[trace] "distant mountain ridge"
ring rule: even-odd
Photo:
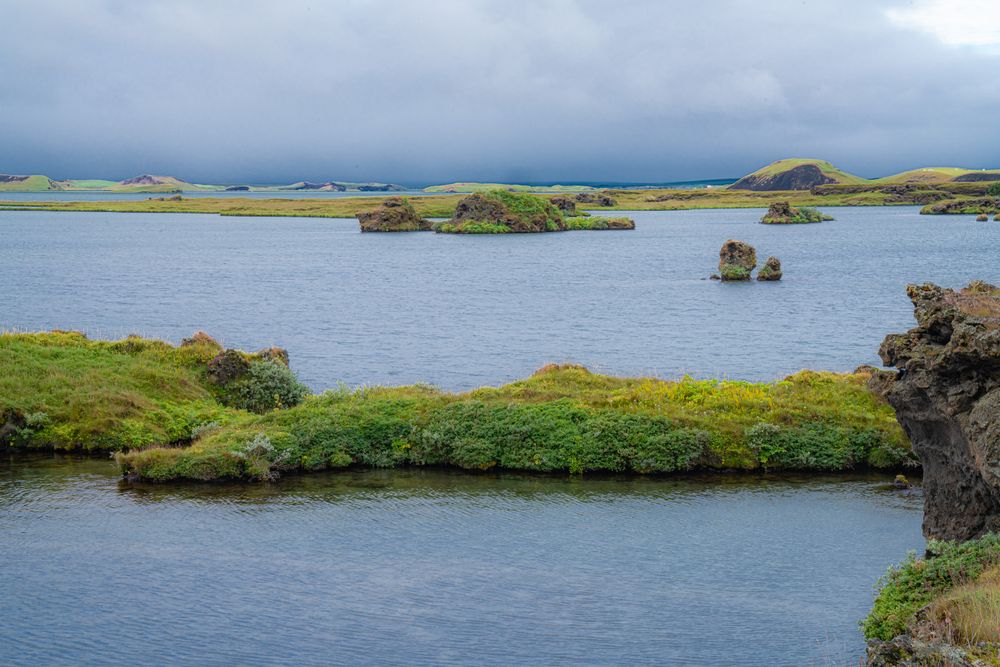
[[[387,183],[360,183],[333,181],[314,183],[302,181],[288,185],[269,185],[265,186],[194,184],[172,176],[143,174],[118,181],[95,179],[78,179],[56,180],[43,175],[22,175],[0,174],[0,192],[34,192],[57,191],[106,192],[147,192],[152,193],[198,191],[212,192],[219,191],[269,191],[300,190],[350,192],[393,192],[406,190],[403,186]]]

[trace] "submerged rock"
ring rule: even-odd
[[[989,216],[987,214],[983,213],[984,214],[979,214],[976,219],[976,220],[980,222],[984,222],[989,220]]]
[[[758,271],[757,280],[760,281],[779,281],[782,277],[782,272],[780,260],[773,256],[769,256],[763,267]]]
[[[756,252],[753,246],[742,241],[730,239],[725,242],[720,250],[719,271],[722,281],[743,281],[750,280],[751,273],[757,266]]]
[[[967,540],[1000,528],[1000,288],[977,280],[959,292],[929,284],[907,286],[907,292],[914,305],[917,326],[906,333],[886,336],[878,352],[886,365],[898,368],[898,372],[883,371],[872,378],[871,388],[884,394],[911,440],[912,449],[922,462],[925,503],[923,530],[928,539]]]
[[[361,232],[392,232],[415,231],[428,231],[432,229],[432,223],[417,215],[412,205],[405,199],[398,197],[393,197],[383,201],[381,205],[374,210],[357,214]]]

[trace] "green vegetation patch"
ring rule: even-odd
[[[928,558],[917,558],[912,551],[902,564],[890,568],[879,582],[879,589],[872,611],[861,624],[866,638],[889,640],[898,635],[914,631],[920,614],[933,600],[944,597],[952,589],[976,581],[985,571],[1000,564],[1000,534],[991,533],[980,538],[962,543],[935,541],[927,543]]]
[[[908,445],[890,409],[867,391],[864,376],[803,372],[777,383],[757,383],[617,378],[594,374],[580,367],[546,367],[528,379],[495,388],[483,388],[463,394],[446,393],[426,386],[344,389],[310,397],[298,406],[259,415],[243,414],[182,449],[146,449],[117,456],[125,475],[150,480],[237,478],[270,479],[283,472],[353,466],[449,465],[471,470],[500,469],[579,473],[590,471],[661,473],[693,469],[761,469],[843,470],[862,465],[892,467],[910,460]],[[248,458],[248,448],[259,453]]]
[[[565,218],[566,231],[587,230],[614,230],[619,229],[626,230],[635,228],[635,224],[632,219],[625,217],[617,217],[613,218],[597,216],[573,216]]]

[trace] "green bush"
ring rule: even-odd
[[[914,621],[916,614],[936,597],[959,585],[973,581],[986,569],[1000,563],[1000,534],[991,533],[980,538],[962,543],[938,541],[930,541],[927,546],[928,558],[919,560],[912,551],[901,565],[890,568],[878,583],[878,592],[872,610],[860,625],[866,638],[888,640],[905,632]]]
[[[1000,182],[995,182],[988,187],[986,193],[989,196],[1000,198]]]
[[[746,281],[750,279],[750,270],[738,265],[732,264],[725,264],[720,269],[721,278],[725,281]]]
[[[292,371],[282,363],[270,360],[259,360],[251,362],[246,373],[228,388],[228,402],[234,407],[260,413],[275,409],[291,407],[299,404],[308,393],[308,388],[299,382]]]

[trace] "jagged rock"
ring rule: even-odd
[[[763,267],[758,271],[757,280],[760,281],[779,281],[782,277],[782,272],[780,260],[773,256],[767,257],[767,259]]]
[[[725,242],[720,250],[719,271],[722,281],[737,281],[750,280],[750,274],[757,266],[756,252],[753,246],[741,241],[730,239]]]
[[[767,212],[761,220],[765,223],[790,223],[793,216],[793,210],[788,201],[779,201],[770,204]]]
[[[927,539],[968,540],[1000,527],[1000,288],[977,280],[959,292],[929,284],[907,286],[907,292],[914,305],[917,326],[906,333],[887,336],[878,351],[885,365],[898,368],[896,373],[884,371],[871,378],[872,389],[882,391],[910,439],[913,450],[922,462],[925,503],[923,530]]]
[[[413,231],[428,231],[432,229],[432,223],[418,216],[410,203],[401,197],[393,197],[387,199],[378,207],[372,211],[357,213],[361,232],[390,232]]]
[[[557,196],[551,198],[552,204],[566,215],[575,215],[577,211],[576,206],[576,202],[571,198],[567,196]]]
[[[575,198],[576,202],[595,204],[604,207],[611,207],[617,205],[617,201],[608,195],[600,193],[584,192],[576,195]]]
[[[986,667],[986,663],[977,659],[961,648],[938,641],[923,641],[904,634],[889,641],[869,640],[865,667]]]

